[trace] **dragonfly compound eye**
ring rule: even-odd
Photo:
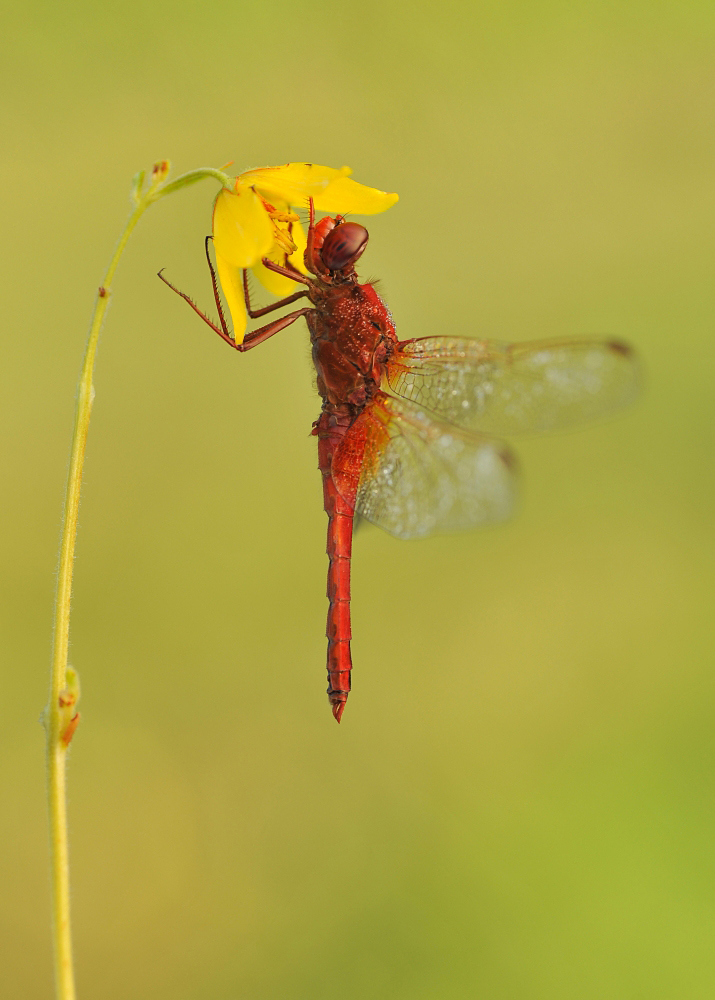
[[[323,262],[328,269],[333,271],[342,269],[349,265],[354,264],[363,252],[367,244],[369,236],[368,231],[362,226],[356,223],[348,222],[337,226],[327,234],[321,250],[321,257]]]

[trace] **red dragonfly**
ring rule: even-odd
[[[248,315],[255,319],[305,297],[311,303],[247,334],[242,343],[235,342],[225,321],[214,269],[205,240],[220,328],[202,313],[190,298],[163,278],[230,346],[243,353],[305,316],[310,332],[322,411],[311,432],[316,436],[328,524],[328,696],[335,719],[340,722],[351,687],[350,567],[354,514],[358,514],[402,540],[467,529],[507,518],[513,508],[516,460],[498,436],[562,428],[607,414],[631,402],[637,390],[637,364],[631,348],[619,341],[604,339],[559,339],[517,344],[444,336],[399,341],[388,308],[370,283],[360,284],[354,267],[369,242],[367,229],[340,216],[322,218],[316,225],[312,200],[304,264],[312,277],[264,258],[265,267],[306,287],[262,309],[252,309],[245,270],[244,292]]]

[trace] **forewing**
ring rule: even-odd
[[[347,431],[333,458],[332,475],[338,490],[360,515],[397,537],[407,539],[468,529],[478,525],[502,521],[510,515],[514,500],[514,460],[502,443],[479,435],[465,433],[457,428],[435,420],[417,406],[379,392]],[[356,466],[355,455],[362,457]]]
[[[431,337],[399,343],[389,362],[387,376],[390,387],[400,397],[413,401],[444,419],[468,429],[501,436],[566,428],[609,414],[630,403],[637,394],[639,383],[637,360],[629,346],[613,340],[558,340],[512,344],[461,338]]]

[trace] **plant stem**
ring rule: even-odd
[[[53,907],[53,930],[56,994],[59,1000],[75,1000],[75,993],[70,916],[68,850],[66,798],[66,750],[59,739],[50,747],[48,734],[47,763],[48,797],[49,805]]]
[[[47,783],[50,832],[53,906],[53,933],[57,1000],[76,1000],[72,954],[66,795],[66,761],[68,744],[77,721],[75,714],[71,725],[67,710],[69,629],[72,585],[78,514],[84,459],[94,392],[93,371],[99,335],[109,302],[112,283],[119,261],[133,230],[146,209],[159,198],[206,177],[213,177],[228,186],[231,178],[212,168],[200,169],[181,176],[168,184],[161,184],[168,171],[168,162],[163,161],[155,165],[152,180],[145,193],[141,193],[141,177],[135,195],[135,207],[120,238],[97,296],[79,383],[60,546],[49,701],[43,717],[47,738]]]

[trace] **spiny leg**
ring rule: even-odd
[[[314,311],[311,307],[304,307],[278,319],[256,330],[249,332],[241,345],[233,344],[238,350],[244,352],[254,347],[263,342],[293,323],[298,319]]]
[[[202,311],[187,294],[181,291],[164,277],[162,268],[157,275],[162,281],[185,301],[200,317],[207,325],[232,347],[237,348],[239,347],[231,336],[222,313],[220,315],[222,323],[222,328],[217,327]]]
[[[195,311],[206,324],[233,348],[242,353],[263,342],[293,323],[302,316],[312,311],[310,307],[297,310],[247,334],[242,343],[237,343],[231,335],[219,306],[222,328],[217,327],[198,307],[188,295],[177,288],[163,276],[161,270],[157,275]],[[220,301],[216,287],[214,273],[211,267],[218,304]]]
[[[224,333],[230,336],[230,332],[224,316],[219,292],[216,274],[209,253],[209,241],[214,239],[211,235],[205,238],[205,253],[211,276],[214,297],[217,308],[222,329]]]
[[[300,272],[279,265],[267,258],[263,258],[262,263],[268,269],[278,274],[297,282],[301,283],[314,288],[314,283]]]
[[[305,257],[306,267],[314,274],[319,277],[321,276],[325,277],[328,273],[315,249],[314,243],[315,219],[315,211],[312,196],[309,200],[309,226],[308,230]]]
[[[243,269],[243,285],[245,302],[248,315],[252,318],[258,318],[270,312],[292,303],[303,297],[309,295],[307,290],[300,291],[288,296],[260,309],[254,310],[251,308],[250,297],[250,293],[248,285],[248,274],[247,269]]]

